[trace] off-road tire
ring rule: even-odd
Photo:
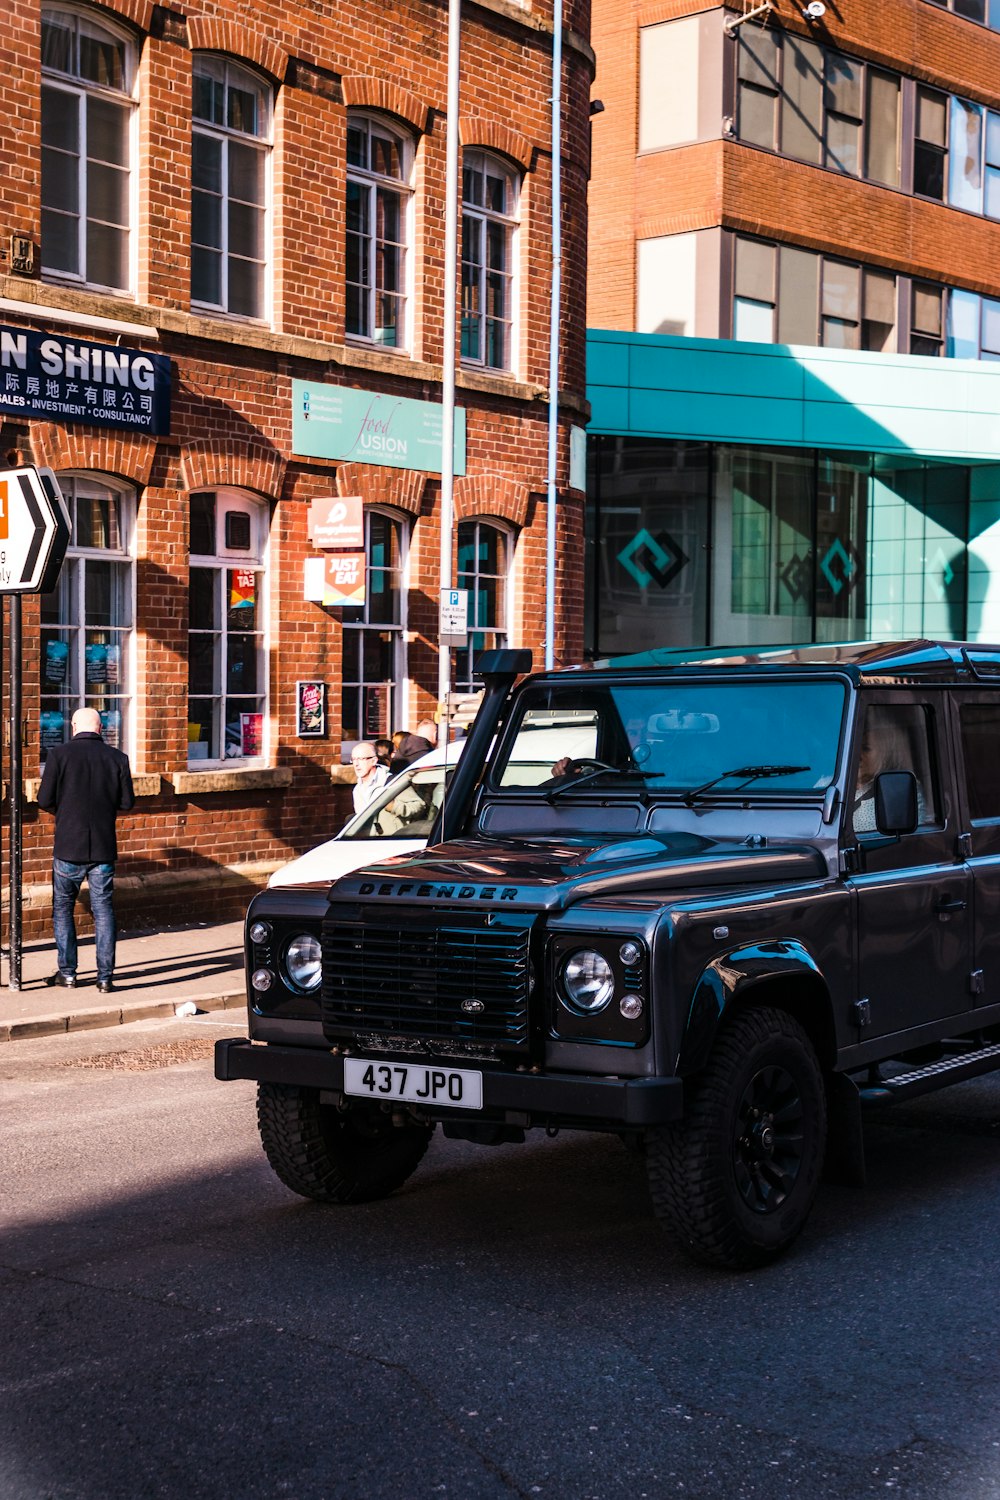
[[[811,1042],[797,1020],[781,1010],[761,1007],[739,1011],[722,1027],[705,1070],[687,1085],[684,1122],[652,1129],[647,1136],[647,1174],[655,1214],[689,1256],[700,1263],[732,1269],[748,1269],[764,1265],[784,1252],[802,1231],[814,1201],[825,1153],[827,1108],[823,1076]]]
[[[264,1151],[274,1172],[287,1187],[304,1197],[327,1203],[354,1204],[383,1198],[400,1187],[416,1169],[426,1151],[435,1127],[418,1125],[394,1126],[389,1116],[363,1100],[344,1112],[320,1101],[318,1090],[263,1081],[258,1086],[257,1109],[258,1126]]]

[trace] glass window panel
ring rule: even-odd
[[[192,239],[195,245],[217,249],[222,247],[222,199],[196,190],[192,194]]]
[[[951,130],[948,156],[949,168],[948,201],[953,205],[976,212],[982,211],[982,173],[981,169],[983,114],[981,106],[956,98],[951,99]]]
[[[862,69],[861,65],[840,54],[828,52],[826,57],[825,94],[827,108],[841,115],[860,120],[861,114],[861,95]]]
[[[73,37],[67,17],[57,15],[42,18],[41,35],[42,39],[41,60],[43,69],[68,73],[73,70]]]
[[[778,343],[815,345],[817,337],[817,321],[819,274],[819,255],[790,247],[781,247],[779,258]]]
[[[1000,713],[994,704],[964,704],[959,708],[962,746],[971,815],[973,819],[995,819],[1000,817],[1000,760],[995,752],[1000,739]]]
[[[914,149],[914,193],[938,200],[943,200],[946,156],[938,148],[916,141]]]
[[[228,150],[228,186],[231,197],[253,205],[263,205],[264,201],[265,156],[263,151],[236,141],[231,141]]]
[[[217,589],[215,585],[216,574],[211,569],[192,567],[189,572],[189,625],[194,630],[206,629],[211,630],[219,628]]]
[[[1000,167],[1000,114],[990,110],[986,115],[985,134],[985,160],[989,165]]]
[[[786,34],[783,43],[783,97],[781,111],[781,149],[784,153],[815,164],[820,163],[823,104],[823,51],[812,42]]]
[[[76,213],[79,209],[79,191],[80,181],[79,158],[43,147],[42,156],[42,198],[45,206],[59,209],[65,212]]]
[[[826,128],[826,164],[833,169],[852,175],[860,175],[860,152],[861,130],[860,123],[831,113],[827,115]]]
[[[191,294],[194,301],[217,306],[222,305],[222,253],[207,250],[194,246],[192,250],[192,289]]]
[[[260,98],[257,90],[230,84],[228,91],[227,123],[230,129],[253,135],[261,134],[261,119]]]
[[[947,352],[949,357],[977,359],[980,353],[980,296],[964,290],[954,289],[948,298],[947,317]]]
[[[822,320],[822,343],[823,347],[846,348],[858,348],[860,344],[860,332],[858,323],[851,323],[838,319],[824,316]]]
[[[982,22],[986,20],[986,0],[954,0],[954,9],[957,14],[975,21]]]
[[[224,86],[220,77],[203,71],[208,61],[202,58],[197,65],[193,80],[193,114],[196,119],[200,119],[212,124],[222,125],[224,118]]]
[[[346,301],[345,322],[346,332],[364,337],[368,335],[368,322],[367,301],[359,287],[348,285],[346,289]]]
[[[984,211],[987,216],[996,219],[1000,219],[1000,168],[987,167],[985,173],[984,196]]]
[[[191,495],[189,509],[189,549],[191,554],[202,556],[213,556],[216,552],[215,528],[216,500],[215,494],[210,491]]]
[[[227,628],[231,633],[252,632],[257,630],[260,600],[259,595],[263,576],[252,569],[227,569],[226,580],[227,595],[226,602]]]
[[[890,186],[899,186],[899,146],[900,80],[869,67],[867,81],[866,142],[865,153],[865,177]]]
[[[88,220],[86,236],[87,280],[95,284],[116,288],[125,288],[128,284],[128,236],[125,230]]]
[[[377,234],[380,239],[397,243],[401,242],[402,205],[399,195],[379,188],[376,197]]]
[[[941,355],[941,340],[913,333],[910,340],[910,354],[936,357]]]
[[[263,317],[263,267],[257,262],[231,257],[228,262],[228,294],[227,305],[230,312],[247,317]]]
[[[734,321],[733,338],[738,341],[763,342],[769,343],[774,341],[774,310],[772,305],[755,302],[737,297],[734,301]]]
[[[209,694],[218,691],[215,668],[218,637],[211,634],[192,633],[189,638],[189,692],[197,694]]]
[[[222,192],[222,141],[195,131],[192,138],[192,182],[194,187],[217,194]]]
[[[371,170],[381,175],[402,179],[403,174],[401,150],[398,141],[375,134],[371,141]]]
[[[370,189],[348,179],[346,195],[347,232],[360,235],[367,235],[369,231],[369,215]]]
[[[913,288],[913,313],[912,320],[914,329],[922,333],[940,336],[942,325],[942,289],[915,282]]]
[[[357,124],[348,125],[346,149],[347,164],[363,168],[368,167],[367,152],[367,132]]]
[[[738,112],[738,135],[742,141],[771,149],[775,148],[775,126],[777,95],[757,88],[744,82],[740,86]],[[784,144],[782,149],[789,150]]]
[[[263,259],[264,249],[264,213],[262,209],[250,205],[238,203],[230,199],[228,213],[228,243],[233,249],[238,250],[241,256]]]
[[[982,304],[981,341],[983,351],[995,356],[1000,354],[1000,301],[984,298]]]
[[[823,263],[822,282],[822,311],[824,316],[857,322],[859,316],[859,305],[860,283],[859,267],[826,258]]]
[[[71,274],[79,274],[79,222],[77,218],[42,209],[42,255],[45,266],[52,270],[61,271]]]
[[[861,347],[867,350],[886,352],[893,352],[896,348],[896,278],[889,273],[864,270],[863,275],[863,316],[861,336]]]
[[[736,271],[735,290],[738,298],[773,304],[775,292],[774,284],[775,252],[774,246],[739,237],[736,241]]]
[[[125,44],[104,32],[93,31],[85,24],[80,27],[79,46],[79,75],[82,79],[108,88],[123,89],[125,85]]]
[[[128,139],[129,110],[104,99],[88,97],[86,106],[87,112],[87,152],[89,158],[118,166],[128,165]]]
[[[41,138],[43,146],[49,146],[72,152],[79,151],[79,118],[78,95],[44,86],[41,92]]]
[[[102,548],[112,550],[121,550],[123,546],[120,527],[120,498],[114,494],[97,495],[81,493],[76,498],[74,510],[75,524],[74,545],[81,548]]]
[[[482,206],[484,189],[482,170],[466,164],[463,168],[463,202],[475,206]]]
[[[778,51],[775,33],[755,26],[743,26],[739,33],[739,76],[746,81],[778,91]]]
[[[121,624],[123,612],[122,601],[120,594],[120,578],[118,565],[96,559],[89,559],[85,571],[85,621],[89,626]]]
[[[258,653],[258,639],[256,635],[230,633],[227,642],[227,658],[226,689],[227,693],[240,693],[257,692]]]
[[[917,113],[916,134],[919,139],[929,144],[937,145],[943,149],[946,145],[947,115],[947,96],[927,88],[917,87]]]
[[[87,175],[87,211],[89,217],[106,221],[119,226],[126,226],[128,217],[129,180],[127,172],[114,167],[102,166],[89,163]]]
[[[988,23],[991,28],[1000,30],[1000,0],[989,0],[988,7]]]
[[[376,271],[375,284],[381,292],[397,292],[401,285],[403,261],[402,255],[397,247],[379,247],[376,256]]]

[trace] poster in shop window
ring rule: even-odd
[[[326,734],[326,682],[314,680],[299,680],[296,684],[297,718],[297,737],[320,737]]]
[[[241,753],[243,757],[256,757],[262,753],[263,717],[262,712],[240,713],[240,725]]]

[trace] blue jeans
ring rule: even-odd
[[[112,979],[115,965],[116,927],[113,905],[114,865],[110,863],[83,864],[53,859],[53,923],[59,972],[67,977],[75,977],[77,966],[77,936],[73,910],[83,882],[87,878],[95,930],[97,981]]]

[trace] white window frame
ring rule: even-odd
[[[225,486],[191,492],[192,503],[198,495],[215,495],[215,550],[212,554],[189,552],[189,591],[191,571],[197,569],[213,573],[214,624],[210,626],[188,626],[188,703],[206,701],[216,706],[211,719],[212,729],[209,741],[188,741],[188,769],[195,770],[260,768],[269,762],[269,675],[270,653],[269,628],[269,510],[266,502]],[[257,690],[250,692],[229,692],[226,683],[229,572],[242,568],[256,574],[255,596],[259,604],[256,633],[259,637],[257,652]],[[259,755],[226,754],[226,704],[228,699],[255,699],[262,714],[261,746]],[[195,636],[215,636],[217,645],[213,655],[211,692],[191,692],[191,638]],[[250,548],[227,547],[225,537],[226,513],[246,514],[250,525]],[[208,743],[208,754],[192,752],[192,744]],[[187,713],[189,727],[194,722]]]
[[[223,119],[221,123],[208,121],[192,113],[192,145],[191,306],[193,310],[254,323],[270,323],[272,313],[273,229],[273,139],[274,99],[272,86],[252,69],[215,53],[201,51],[195,53],[192,62],[192,94],[199,74],[215,78],[223,87]],[[234,144],[252,146],[263,157],[262,256],[237,256],[260,266],[260,309],[252,313],[232,310],[229,280],[231,250],[229,233],[230,173],[230,147]],[[195,135],[220,143],[221,179],[218,197],[220,201],[220,245],[201,247],[220,256],[220,301],[213,302],[196,297],[194,291],[194,258],[196,249],[193,202],[195,191],[208,191],[195,185],[193,155]],[[259,96],[262,119],[261,128],[254,134],[227,125],[229,91],[234,84]]]
[[[102,700],[110,700],[121,717],[116,735],[112,724],[101,717],[106,740],[133,756],[135,748],[135,716],[136,572],[134,554],[136,495],[133,488],[105,476],[88,473],[59,474],[59,481],[71,519],[71,539],[54,593],[58,602],[59,625],[42,619],[40,626],[40,674],[45,672],[47,638],[52,635],[64,640],[69,649],[65,670],[65,692],[45,692],[45,677],[40,678],[40,713],[44,715],[57,698],[63,707],[64,739],[70,738],[70,717],[77,708],[94,707],[103,714],[112,710],[100,706]],[[127,569],[123,595],[126,619],[123,625],[88,625],[86,618],[86,573],[89,562],[112,562]],[[81,546],[78,542],[78,499],[109,497],[117,499],[120,545],[116,548]],[[88,692],[86,647],[88,633],[121,634],[117,693]],[[41,738],[44,751],[46,722],[41,719]]]
[[[367,301],[366,318],[370,333],[345,329],[345,336],[349,341],[394,351],[409,352],[412,348],[414,199],[413,174],[415,155],[414,142],[409,134],[376,115],[352,110],[348,116],[347,129],[364,128],[368,141],[374,136],[390,140],[399,152],[402,174],[397,178],[349,163],[346,167],[347,182],[365,191],[368,199],[368,231],[365,237],[365,267],[368,286],[359,288]],[[400,336],[394,344],[379,336],[378,303],[381,292],[377,283],[378,258],[380,241],[377,232],[378,199],[381,193],[392,193],[401,199],[400,209],[402,269],[400,292],[388,294],[397,298],[400,312]],[[345,257],[345,293],[348,288]]]
[[[399,528],[399,621],[390,623],[370,620],[371,593],[366,586],[366,600],[360,619],[348,618],[354,611],[344,610],[342,628],[345,636],[369,631],[379,634],[387,631],[393,636],[392,653],[392,675],[388,697],[386,734],[391,735],[397,727],[406,727],[409,697],[407,638],[407,610],[409,587],[409,566],[412,535],[412,517],[402,512],[386,506],[366,506],[364,511],[366,582],[370,571],[371,547],[371,520],[376,517],[382,517]],[[355,743],[355,738],[344,734],[343,696],[349,689],[361,695],[367,687],[385,684],[385,679],[369,682],[364,673],[364,639],[358,645],[359,674],[347,678],[346,665],[342,663],[341,698],[341,732],[344,746]],[[379,737],[366,735],[365,726],[360,724],[360,738]],[[364,699],[360,695],[359,700],[363,713]]]
[[[520,175],[510,162],[491,152],[470,148],[463,152],[462,188],[461,345],[461,362],[465,366],[491,372],[515,374],[517,367],[519,284]],[[509,316],[500,320],[489,318],[489,305],[487,240],[491,226],[500,226],[506,235],[506,265],[503,273],[509,296]],[[509,196],[508,208],[502,213],[486,205],[466,202],[465,179],[469,170],[501,176],[506,180]],[[465,305],[466,273],[466,223],[476,223],[479,255],[476,283],[478,307],[467,313]],[[487,323],[498,321],[507,322],[507,345],[502,363],[491,363],[487,356]],[[474,323],[477,329],[478,353],[466,353],[466,326]]]
[[[137,173],[138,109],[136,100],[137,50],[134,39],[126,29],[92,13],[69,5],[45,4],[42,10],[42,22],[70,23],[74,48],[77,52],[81,35],[108,40],[123,48],[124,83],[121,89],[103,86],[81,77],[79,71],[65,72],[43,66],[41,73],[41,89],[62,95],[67,108],[71,99],[77,115],[77,261],[80,269],[75,272],[45,264],[46,236],[41,237],[42,273],[46,280],[81,285],[118,295],[133,295],[137,268]],[[87,99],[102,99],[128,111],[127,136],[127,223],[123,227],[126,241],[124,285],[114,285],[91,278],[87,261],[88,192]],[[67,211],[43,204],[42,213]]]
[[[480,528],[487,528],[503,539],[504,567],[501,573],[483,573],[478,564],[478,544],[475,548],[470,588],[470,571],[456,567],[456,587],[469,589],[469,638],[480,635],[489,638],[480,645],[469,645],[456,651],[456,691],[470,693],[478,691],[485,684],[475,676],[474,661],[481,650],[504,647],[509,644],[511,631],[511,600],[517,532],[494,516],[476,516],[463,519],[456,527],[456,546],[461,528],[468,526],[475,527],[477,545]],[[503,601],[502,618],[494,625],[477,626],[477,582],[481,577],[495,579],[503,584]]]

